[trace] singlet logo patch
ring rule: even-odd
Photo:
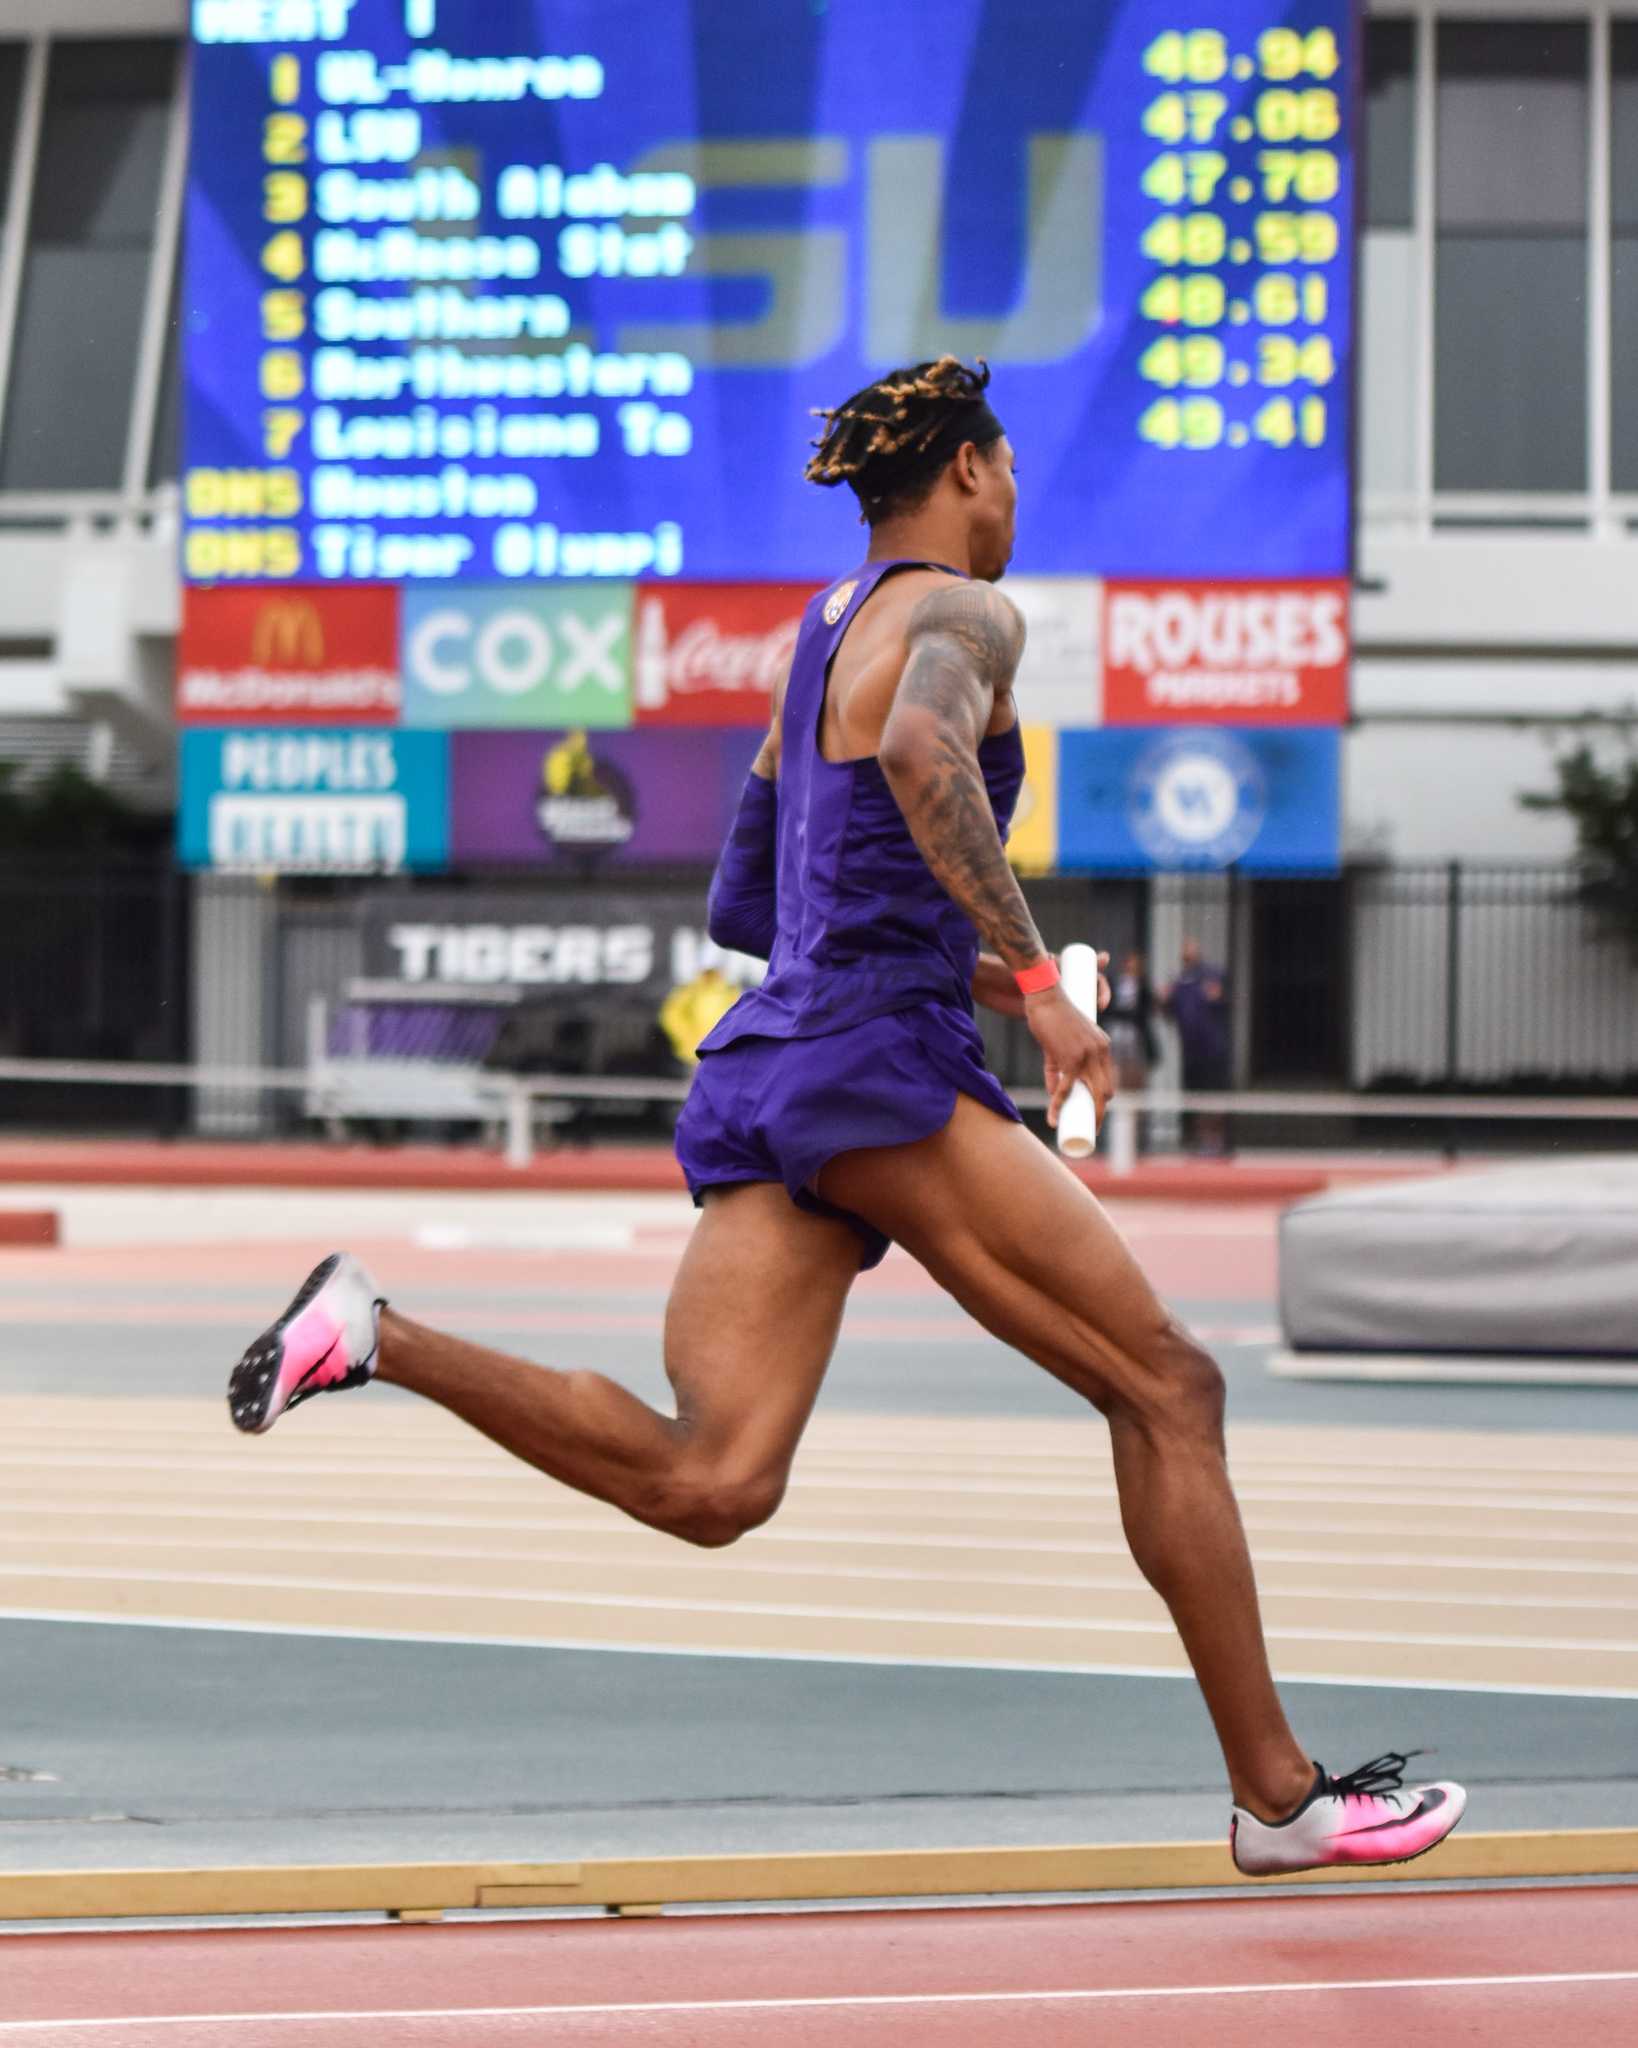
[[[857,579],[839,585],[824,604],[822,616],[828,626],[835,626],[843,616],[858,586]]]

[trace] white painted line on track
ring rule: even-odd
[[[864,1665],[901,1669],[936,1668],[1034,1675],[1158,1679],[1196,1684],[1185,1663],[1170,1666],[1081,1661],[1035,1660],[756,1648],[708,1648],[659,1642],[590,1642],[585,1639],[372,1628],[326,1624],[229,1621],[184,1615],[136,1615],[85,1610],[0,1607],[0,1622],[45,1623],[93,1627],[119,1627],[411,1644],[439,1648],[485,1648],[597,1655],[640,1655],[718,1660]],[[1554,1698],[1592,1698],[1616,1701],[1638,1700],[1638,1687],[1550,1686],[1535,1684],[1307,1672],[1282,1666],[1277,1674],[1281,1683],[1362,1689]]]
[[[589,1609],[885,1624],[1176,1637],[1172,1620],[1068,1615],[1061,1618],[977,1610],[854,1607],[800,1603],[684,1599],[601,1592],[584,1594],[469,1584],[339,1578],[315,1579],[292,1575],[114,1569],[106,1566],[0,1565],[0,1582],[41,1579],[117,1582],[122,1586],[147,1585],[349,1594],[436,1601],[481,1599],[523,1607]],[[1638,1641],[1455,1633],[1331,1629],[1275,1625],[1263,1631],[1269,1643],[1329,1643],[1420,1648],[1555,1651],[1638,1658]]]
[[[328,1527],[470,1531],[575,1538],[577,1562],[622,1562],[620,1557],[597,1558],[595,1546],[612,1542],[627,1547],[653,1539],[653,1532],[623,1520],[611,1522],[600,1516],[467,1516],[431,1511],[414,1515],[323,1507],[301,1512],[286,1499],[273,1506],[257,1506],[236,1500],[218,1507],[156,1501],[140,1504],[127,1497],[119,1503],[122,1513],[146,1520],[289,1524],[293,1520],[320,1520]],[[760,1529],[738,1555],[739,1569],[763,1546],[823,1546],[829,1551],[880,1548],[1009,1555],[1131,1559],[1128,1545],[1121,1541],[1030,1539],[1009,1537],[1002,1533],[967,1536],[864,1528],[804,1527],[792,1519],[780,1527]],[[1371,1567],[1465,1571],[1501,1576],[1519,1572],[1625,1578],[1638,1576],[1638,1564],[1571,1557],[1498,1558],[1427,1551],[1391,1552],[1372,1547]],[[1359,1548],[1323,1549],[1256,1546],[1257,1565],[1359,1566]],[[8,1500],[7,1520],[65,1518],[83,1522],[87,1512],[83,1498]],[[941,1583],[945,1575],[925,1574]]]
[[[996,1991],[841,1995],[835,1996],[510,2006],[189,2014],[16,2021],[0,2021],[0,2037],[75,2029],[105,2031],[146,2027],[374,2024],[428,2021],[449,2022],[514,2018],[588,2018],[968,2007],[1248,1997],[1399,1991],[1526,1988],[1638,1982],[1638,1970],[1609,1971],[1333,1980]]]
[[[404,1528],[408,1530],[488,1530],[523,1536],[572,1536],[577,1563],[649,1563],[649,1551],[636,1549],[654,1536],[640,1524],[571,1516],[457,1516],[429,1511],[413,1517],[326,1505],[303,1512],[284,1500],[266,1508],[235,1501],[219,1507],[136,1503],[127,1497],[118,1502],[120,1515],[169,1522],[272,1522],[284,1528],[293,1522],[324,1522],[328,1528]],[[975,1550],[1023,1556],[1131,1557],[1127,1542],[1023,1536],[938,1536],[915,1530],[861,1530],[803,1526],[792,1519],[780,1528],[761,1528],[748,1541],[732,1569],[746,1569],[752,1553],[775,1544],[801,1544],[825,1550]],[[1622,1565],[1576,1556],[1460,1556],[1437,1550],[1371,1550],[1372,1568],[1438,1571],[1477,1571],[1501,1578],[1519,1571],[1595,1579],[1638,1579],[1638,1563]],[[1358,1550],[1302,1550],[1253,1544],[1259,1569],[1265,1565],[1340,1565],[1350,1574],[1361,1564]],[[85,1521],[86,1505],[83,1500],[10,1501],[5,1505],[12,1522]],[[598,1559],[595,1546],[612,1542],[629,1546],[629,1554]],[[780,1571],[831,1571],[831,1560],[814,1566],[780,1565]],[[1347,1584],[1346,1599],[1361,1597]],[[838,1573],[851,1576],[855,1568],[843,1566]]]
[[[1421,1488],[1383,1484],[1342,1488],[1317,1482],[1306,1486],[1292,1479],[1281,1485],[1253,1482],[1235,1487],[1241,1503],[1320,1507],[1335,1503],[1355,1507],[1456,1509],[1638,1518],[1638,1493],[1590,1493],[1579,1496],[1475,1492],[1442,1486],[1439,1498],[1429,1501]],[[954,1479],[937,1476],[923,1482],[912,1473],[879,1476],[831,1476],[797,1469],[792,1492],[908,1495],[961,1493],[964,1499],[1015,1501],[1061,1500],[1076,1503],[1115,1495],[1113,1480],[1070,1485],[1034,1484],[1024,1479]],[[468,1480],[490,1484],[504,1472],[513,1484],[539,1486],[539,1477],[507,1460],[436,1462],[357,1457],[339,1451],[327,1456],[271,1459],[256,1471],[257,1480],[270,1484],[297,1476],[330,1479],[347,1477]],[[179,1478],[189,1474],[221,1473],[243,1483],[248,1473],[241,1454],[151,1456],[90,1452],[0,1452],[0,1469],[160,1472]]]
[[[1135,1570],[1121,1575],[1082,1574],[1055,1576],[931,1570],[919,1567],[841,1565],[828,1561],[804,1566],[772,1558],[765,1561],[741,1554],[730,1567],[715,1567],[719,1576],[731,1583],[808,1576],[866,1584],[919,1585],[1060,1592],[1068,1599],[1083,1594],[1135,1594],[1149,1591]],[[1485,1593],[1468,1590],[1383,1592],[1283,1585],[1266,1578],[1260,1587],[1264,1598],[1327,1600],[1335,1608],[1363,1605],[1521,1609],[1535,1607],[1566,1611],[1631,1613],[1628,1598],[1560,1594]],[[430,1566],[459,1563],[523,1564],[540,1562],[534,1547],[472,1546],[429,1548],[413,1542],[390,1543],[351,1541],[326,1544],[325,1555],[353,1559],[387,1558]],[[673,1555],[641,1559],[599,1556],[578,1549],[570,1561],[575,1569],[677,1573],[713,1569],[710,1565],[679,1550]],[[124,1529],[104,1537],[67,1539],[105,1543],[110,1550],[197,1551],[196,1535],[132,1535]],[[69,1569],[129,1577],[123,1564],[75,1565]],[[1046,1625],[1056,1625],[1061,1617],[1037,1616]],[[288,1525],[289,1514],[264,1517]],[[0,1553],[0,1578],[10,1570]],[[960,1610],[950,1610],[954,1621],[966,1618]],[[303,1554],[286,1543],[286,1556]],[[337,1518],[323,1518],[332,1529]]]

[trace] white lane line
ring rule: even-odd
[[[291,1524],[292,1520],[371,1529],[443,1530],[574,1537],[577,1563],[652,1563],[653,1532],[591,1512],[576,1516],[470,1516],[430,1511],[410,1516],[386,1511],[333,1509],[327,1504],[304,1513],[285,1501],[269,1508],[233,1501],[220,1506],[139,1503],[127,1496],[118,1503],[122,1530],[129,1521]],[[1129,1547],[1121,1541],[1025,1539],[1002,1535],[956,1535],[800,1525],[794,1519],[783,1526],[761,1528],[741,1550],[735,1568],[746,1568],[749,1557],[764,1546],[809,1546],[826,1552],[811,1568],[850,1573],[856,1568],[834,1568],[829,1559],[840,1551],[872,1548],[1074,1558],[1130,1558]],[[1392,1552],[1373,1547],[1368,1560],[1373,1568],[1467,1571],[1505,1578],[1517,1573],[1625,1578],[1638,1576],[1638,1564],[1579,1558],[1500,1558],[1424,1551]],[[1357,1568],[1359,1548],[1327,1549],[1273,1547],[1254,1545],[1257,1564]],[[69,1497],[6,1502],[7,1521],[67,1519],[83,1525],[87,1512],[84,1499]],[[615,1553],[600,1557],[597,1546],[617,1545]],[[118,1541],[181,1540],[122,1536]],[[787,1572],[806,1568],[798,1565],[779,1565]]]
[[[181,1614],[138,1615],[94,1610],[0,1607],[0,1622],[209,1632],[454,1647],[787,1663],[814,1663],[906,1669],[934,1668],[1051,1676],[1134,1678],[1196,1683],[1182,1658],[1171,1666],[1087,1661],[1074,1661],[754,1647],[743,1648],[659,1642],[377,1628],[319,1623],[226,1620]],[[1277,1675],[1282,1683],[1359,1689],[1626,1701],[1638,1700],[1638,1688],[1421,1678],[1303,1671],[1282,1665]]]
[[[1348,1488],[1287,1480],[1286,1484],[1239,1483],[1235,1490],[1242,1503],[1309,1506],[1344,1505],[1393,1509],[1424,1507],[1446,1512],[1493,1509],[1514,1513],[1638,1517],[1638,1494],[1537,1495],[1464,1491],[1454,1484],[1441,1487],[1439,1500],[1425,1500],[1420,1489],[1385,1484]],[[964,1500],[1064,1500],[1078,1503],[1114,1495],[1113,1483],[1034,1484],[1025,1479],[919,1479],[916,1475],[830,1476],[796,1470],[792,1493],[849,1493],[903,1496],[957,1494]],[[255,1475],[267,1485],[296,1476],[329,1479],[352,1477],[384,1479],[435,1478],[491,1483],[505,1475],[516,1485],[539,1486],[539,1478],[498,1457],[493,1468],[477,1461],[453,1463],[372,1458],[363,1461],[339,1452],[327,1458],[270,1458]],[[157,1457],[32,1451],[0,1454],[0,1467],[28,1470],[158,1471],[176,1478],[203,1473],[230,1474],[242,1483],[248,1474],[242,1455]]]
[[[1031,1512],[1027,1497],[1010,1507],[974,1507],[964,1514],[944,1509],[907,1509],[904,1521],[892,1526],[820,1519],[821,1506],[791,1501],[782,1530],[757,1532],[754,1542],[886,1543],[1005,1549],[1041,1544],[1049,1551],[1077,1552],[1089,1548],[1098,1554],[1130,1555],[1125,1542],[1012,1537],[1008,1531],[1019,1520],[1080,1530],[1100,1523],[1092,1514],[1050,1516]],[[1363,1556],[1374,1563],[1385,1531],[1383,1521],[1286,1514],[1250,1517],[1253,1551],[1259,1557],[1279,1554],[1264,1549],[1264,1538],[1295,1536],[1317,1542],[1357,1537],[1365,1541],[1333,1557],[1309,1550],[1295,1554],[1357,1568]],[[1591,1540],[1629,1553],[1635,1547],[1633,1534],[1608,1535],[1550,1527],[1530,1530],[1526,1549],[1520,1554],[1497,1553],[1500,1563],[1534,1569],[1554,1569],[1541,1546],[1554,1546],[1578,1569],[1580,1553],[1567,1548]],[[609,1515],[527,1520],[519,1526],[591,1537],[607,1535],[625,1525]],[[268,1490],[268,1496],[281,1511],[304,1520],[327,1514],[329,1495],[316,1489]],[[100,1493],[97,1511],[107,1520],[117,1511],[153,1515],[169,1496]],[[1392,1518],[1392,1534],[1401,1540],[1423,1528],[1448,1540],[1453,1532],[1445,1525],[1432,1528],[1404,1511]],[[1112,1513],[1100,1519],[1112,1533],[1119,1527]],[[1421,1557],[1398,1557],[1399,1562],[1418,1563],[1431,1560],[1429,1552]],[[1497,1541],[1524,1542],[1519,1532],[1511,1531]],[[490,1499],[495,1488],[473,1489]],[[1623,1561],[1604,1568],[1626,1571]],[[1384,1561],[1396,1561],[1392,1553],[1381,1553]]]
[[[1146,1595],[1159,1604],[1134,1569],[1122,1574],[1075,1573],[1058,1576],[937,1570],[922,1567],[841,1565],[828,1560],[805,1564],[741,1555],[730,1565],[711,1566],[698,1558],[676,1553],[642,1558],[598,1556],[578,1549],[568,1562],[576,1570],[671,1575],[713,1571],[720,1580],[734,1584],[809,1577],[876,1584],[1058,1592],[1067,1601],[1084,1594]],[[1265,1599],[1323,1600],[1333,1608],[1421,1605],[1443,1608],[1541,1609],[1632,1615],[1629,1599],[1544,1592],[1532,1596],[1515,1589],[1489,1593],[1467,1590],[1380,1592],[1350,1588],[1293,1586],[1265,1577],[1260,1588]],[[536,1547],[471,1546],[429,1547],[413,1542],[341,1542],[331,1537],[322,1554],[347,1560],[390,1559],[427,1568],[456,1564],[539,1565]],[[91,1541],[114,1553],[135,1549],[197,1553],[200,1539],[194,1534],[136,1535],[126,1530],[96,1538],[70,1537],[76,1545]],[[64,1568],[122,1578],[130,1575],[116,1554],[102,1564],[75,1564]],[[13,1539],[0,1532],[0,1577],[8,1571],[3,1547]],[[242,1547],[218,1536],[212,1549]],[[281,1548],[291,1557],[303,1554],[288,1539]],[[32,1556],[41,1554],[41,1538],[27,1544]],[[1064,1617],[1042,1615],[1036,1619],[1057,1626]],[[290,1516],[272,1517],[288,1528]]]
[[[109,2030],[148,2027],[372,2024],[426,2021],[451,2022],[513,2018],[587,2018],[754,2013],[1115,2002],[1457,1989],[1504,1989],[1638,1982],[1638,1970],[1243,1983],[905,1994],[861,1994],[807,1997],[568,2004],[469,2008],[418,2008],[189,2014],[0,2022],[0,2036],[67,2030]]]
[[[460,1584],[193,1571],[131,1570],[92,1566],[0,1564],[0,1583],[37,1579],[112,1582],[123,1588],[139,1585],[346,1594],[412,1599],[423,1602],[484,1600],[527,1607],[636,1611],[694,1615],[837,1622],[1175,1637],[1173,1621],[1087,1615],[1027,1616],[983,1610],[850,1607],[791,1602],[682,1599],[607,1592],[580,1593]],[[1270,1642],[1536,1651],[1638,1656],[1638,1641],[1476,1634],[1447,1631],[1383,1631],[1270,1626],[1263,1631]]]

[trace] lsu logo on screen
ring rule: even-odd
[[[637,725],[767,726],[771,722],[773,693],[788,669],[807,602],[814,593],[813,585],[639,584],[636,597],[635,712]]]
[[[1349,587],[1345,579],[1302,579],[1276,582],[1173,583],[1112,581],[1104,583],[1102,643],[1104,721],[1114,726],[1177,723],[1330,725],[1344,723],[1348,713]]]
[[[616,583],[528,587],[492,586],[405,590],[402,602],[402,663],[405,687],[404,724],[445,729],[624,728],[632,723],[631,625],[632,585]]]
[[[387,724],[397,721],[402,695],[398,662],[398,593],[393,587],[367,586],[185,587],[175,702],[179,724],[271,723]]]

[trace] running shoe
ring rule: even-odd
[[[349,1253],[332,1253],[313,1270],[281,1316],[248,1349],[232,1372],[227,1397],[234,1426],[247,1433],[265,1433],[283,1413],[314,1395],[363,1385],[375,1376],[380,1309],[386,1304],[365,1268]]]
[[[1270,1824],[1236,1805],[1231,1816],[1230,1848],[1241,1873],[1262,1876],[1335,1866],[1401,1863],[1423,1855],[1444,1839],[1463,1818],[1467,1796],[1460,1784],[1441,1782],[1405,1788],[1402,1775],[1413,1753],[1389,1753],[1338,1777],[1317,1766],[1314,1785],[1300,1807],[1284,1821]]]

